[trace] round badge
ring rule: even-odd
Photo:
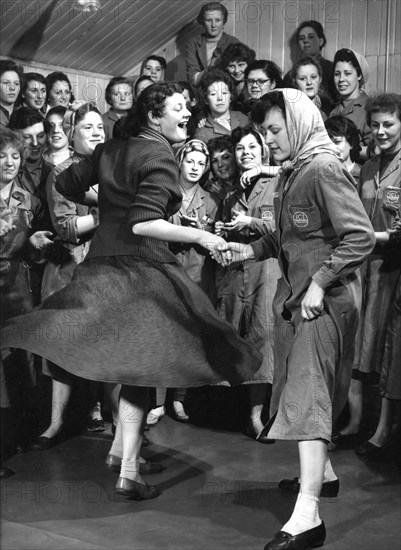
[[[398,204],[400,192],[396,190],[392,190],[388,189],[386,191],[386,198],[389,203],[394,205]]]
[[[274,217],[272,212],[268,210],[262,212],[262,220],[265,221],[269,222],[273,221]]]
[[[309,221],[308,217],[304,212],[298,211],[293,214],[293,221],[296,226],[300,228],[304,228],[308,226],[309,225]]]

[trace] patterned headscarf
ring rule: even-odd
[[[290,158],[283,163],[283,170],[293,169],[297,164],[297,167],[311,156],[321,153],[328,153],[334,155],[341,160],[341,154],[332,142],[327,133],[320,111],[305,93],[299,90],[288,88],[282,89],[275,89],[274,92],[282,92],[286,111],[286,123],[291,149]]]
[[[207,147],[203,141],[197,139],[193,139],[184,144],[176,153],[176,160],[180,169],[186,155],[194,151],[203,153],[206,157],[206,164],[204,172],[208,171],[209,165],[209,152]]]

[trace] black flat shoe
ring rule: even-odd
[[[329,450],[348,449],[352,449],[356,447],[360,443],[361,439],[359,433],[351,434],[344,435],[340,433],[336,433],[332,435],[331,442],[329,445]]]
[[[379,447],[368,441],[356,447],[355,452],[358,455],[363,457],[367,460],[373,462],[385,462],[391,460],[390,452],[392,446],[391,442]]]
[[[319,526],[304,532],[296,535],[292,535],[284,531],[277,532],[274,539],[265,546],[263,550],[305,550],[309,548],[314,548],[322,546],[326,537],[326,531],[324,523],[323,521]]]
[[[275,439],[270,439],[265,435],[260,435],[256,433],[252,426],[248,426],[245,431],[245,435],[246,435],[251,438],[260,443],[267,444],[271,444],[275,443]]]
[[[339,490],[339,479],[331,481],[323,482],[320,497],[332,498],[337,497]],[[296,477],[292,479],[284,479],[279,482],[278,486],[281,490],[292,493],[297,494],[300,489],[299,477]]]
[[[163,472],[166,468],[163,464],[156,463],[149,461],[144,462],[146,463],[139,463],[139,474],[155,474]],[[105,465],[106,467],[116,473],[120,473],[121,465],[121,458],[111,454],[108,454],[106,458]]]
[[[30,448],[37,451],[42,451],[47,450],[54,446],[58,441],[58,440],[57,436],[51,438],[44,436],[39,436],[33,442]]]
[[[161,494],[159,490],[155,487],[147,484],[143,484],[123,477],[119,477],[117,483],[115,490],[116,493],[126,496],[134,500],[140,500],[151,499],[155,498]]]

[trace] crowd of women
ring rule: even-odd
[[[144,60],[137,81],[119,75],[111,79],[104,93],[110,109],[102,115],[94,103],[74,100],[70,79],[63,73],[23,73],[13,60],[0,60],[0,152],[1,312],[3,329],[1,375],[2,430],[15,433],[14,447],[45,450],[57,443],[65,428],[65,413],[74,387],[83,382],[90,430],[104,430],[100,404],[107,400],[113,414],[113,443],[106,460],[107,467],[120,474],[115,491],[134,499],[157,498],[159,491],[141,478],[164,467],[140,458],[141,445],[150,444],[143,432],[166,414],[166,388],[173,388],[172,416],[183,423],[190,420],[185,405],[188,388],[210,384],[246,384],[250,409],[245,432],[258,442],[269,444],[280,438],[299,442],[300,476],[280,481],[280,489],[300,494],[290,520],[265,548],[302,549],[325,542],[325,526],[319,516],[319,497],[338,496],[339,484],[327,451],[351,447],[369,460],[387,460],[397,435],[401,389],[399,354],[401,341],[401,211],[400,202],[401,96],[395,93],[365,94],[369,68],[363,56],[347,47],[337,51],[332,62],[321,55],[327,39],[318,21],[304,21],[296,31],[301,56],[285,76],[273,60],[258,59],[255,51],[223,31],[228,15],[222,3],[204,3],[197,18],[204,31],[186,44],[187,82],[165,82],[166,60],[153,54]],[[40,371],[52,378],[51,419],[44,431],[31,426],[26,410]],[[360,438],[364,412],[364,385],[379,385],[382,400],[380,416],[369,438]],[[123,422],[127,415],[135,415],[136,422]],[[151,406],[148,388],[156,388]],[[3,465],[3,478],[14,473]]]

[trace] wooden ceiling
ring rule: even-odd
[[[200,0],[98,0],[101,7],[96,13],[84,13],[78,10],[77,5],[78,0],[17,0],[9,1],[1,0],[1,37],[0,41],[1,55],[23,60],[106,75],[124,74],[137,65],[149,54],[154,52],[169,40],[193,23],[201,4]]]

